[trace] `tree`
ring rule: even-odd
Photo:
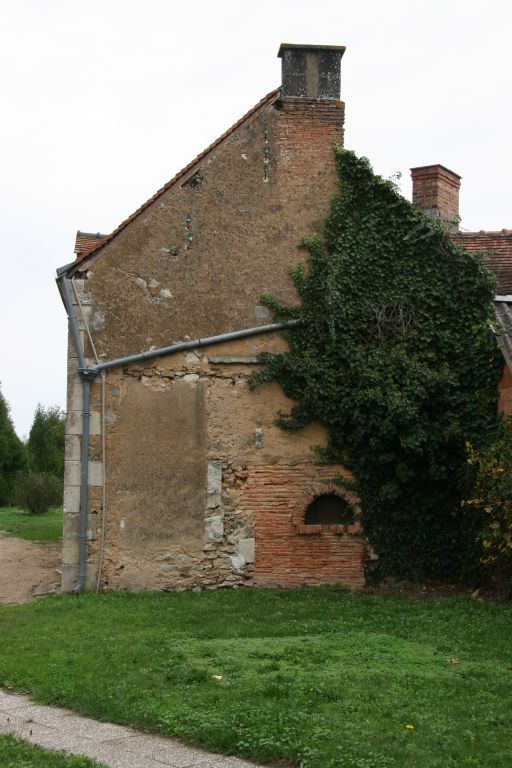
[[[278,319],[299,318],[300,326],[288,332],[289,350],[281,355],[262,355],[263,369],[251,379],[253,387],[277,379],[287,396],[297,402],[290,414],[279,414],[277,424],[286,429],[297,429],[315,419],[326,425],[329,433],[329,454],[345,464],[356,476],[366,534],[378,554],[381,571],[403,577],[454,576],[460,572],[464,555],[463,526],[455,514],[464,495],[467,472],[465,441],[480,446],[495,430],[497,389],[502,363],[489,327],[495,281],[482,265],[482,254],[471,254],[452,244],[445,227],[407,202],[391,182],[374,175],[368,161],[336,148],[340,185],[322,234],[301,244],[309,253],[308,263],[300,263],[291,273],[301,301],[299,307],[284,307],[271,297],[262,297]]]
[[[9,414],[9,407],[0,390],[0,506],[7,505],[13,501],[13,495],[16,476],[19,471],[23,470],[26,464],[26,457],[25,448],[22,442],[18,437],[15,432],[13,424]]]
[[[30,471],[34,473],[43,473],[53,475],[62,480],[64,471],[65,413],[59,408],[55,406],[46,409],[40,403],[36,410],[27,445]]]

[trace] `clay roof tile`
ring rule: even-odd
[[[470,252],[482,251],[486,253],[485,266],[497,276],[499,291],[504,294],[512,294],[512,229],[504,229],[500,231],[462,232],[453,235],[452,240]]]

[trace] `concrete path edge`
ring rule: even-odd
[[[199,749],[185,745],[177,740],[140,732],[128,727],[93,720],[66,709],[37,704],[27,696],[13,693],[0,688],[0,734],[9,734],[35,745],[72,755],[84,755],[110,768],[255,768],[256,764],[238,758],[209,753]]]

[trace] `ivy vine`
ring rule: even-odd
[[[262,354],[263,368],[251,378],[253,388],[275,379],[295,404],[289,414],[280,413],[275,421],[284,429],[297,429],[317,420],[328,428],[329,444],[327,454],[354,472],[362,505],[362,520],[366,534],[379,557],[379,572],[407,578],[460,576],[475,533],[466,531],[458,510],[466,489],[467,470],[466,441],[480,447],[491,438],[496,427],[497,389],[502,363],[489,323],[496,279],[483,267],[482,254],[469,253],[452,243],[445,226],[404,200],[393,183],[374,174],[368,160],[336,147],[335,154],[340,183],[321,235],[301,242],[309,257],[291,271],[300,301],[295,307],[284,307],[269,295],[261,298],[278,320],[298,318],[301,325],[286,333],[290,349],[279,355]]]

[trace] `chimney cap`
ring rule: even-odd
[[[281,59],[282,67],[282,75],[281,94],[283,99],[304,99],[310,101],[336,101],[340,99],[340,63],[345,50],[345,46],[300,45],[282,43],[279,49],[278,55]]]
[[[462,177],[445,166],[441,164],[432,164],[428,165],[410,168],[411,174],[422,171],[427,172],[431,172],[439,170],[445,171],[452,176],[461,179]]]
[[[342,58],[346,48],[345,46],[327,45],[294,44],[288,43],[281,43],[279,49],[277,56],[281,58],[285,50],[296,50],[327,51],[340,52],[340,59]]]

